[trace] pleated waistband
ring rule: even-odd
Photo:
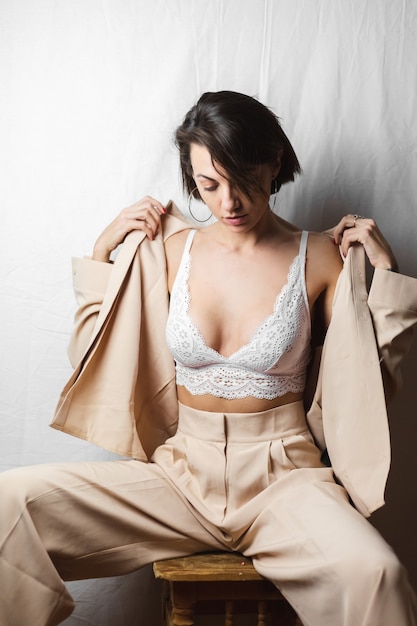
[[[179,416],[178,431],[197,439],[222,442],[244,442],[272,440],[304,433],[308,430],[303,402],[298,401],[260,412],[252,413],[223,413],[197,410],[179,403]]]

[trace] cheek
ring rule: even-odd
[[[262,182],[262,186],[265,191],[268,195],[270,195],[271,187],[273,178],[271,173],[271,175],[265,175],[263,178]]]
[[[197,185],[202,200],[207,206],[215,205],[218,194],[218,192],[214,191],[205,191],[202,185]]]
[[[207,205],[208,197],[208,192],[205,192],[203,188],[199,185],[197,185],[197,188],[199,192],[202,202],[206,203]]]
[[[201,184],[200,184],[196,182],[194,184],[194,189],[197,189],[199,193],[201,199],[204,203],[206,200],[207,192],[205,192]],[[195,202],[199,200],[198,199],[192,197],[190,200]]]

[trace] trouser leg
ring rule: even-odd
[[[0,526],[0,626],[53,626],[64,620],[73,610],[73,602],[62,581],[66,580],[118,575],[132,571],[154,560],[211,549],[219,549],[221,545],[210,532],[201,525],[183,499],[155,465],[130,460],[100,463],[72,463],[53,465],[42,465],[14,470],[0,474],[0,497],[1,501]]]
[[[416,600],[407,578],[406,572],[391,549],[376,530],[347,501],[342,488],[332,482],[296,484],[283,497],[273,500],[259,516],[248,531],[239,547],[247,555],[252,557],[257,571],[277,585],[298,613],[306,626],[417,626]]]

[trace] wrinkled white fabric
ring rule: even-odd
[[[277,113],[300,159],[304,174],[279,192],[276,211],[302,228],[322,231],[347,212],[374,217],[392,245],[403,271],[417,277],[415,200],[417,196],[415,168],[417,76],[415,62],[416,3],[397,0],[386,2],[355,0],[258,0],[214,0],[206,3],[183,0],[91,0],[87,2],[40,0],[2,0],[0,7],[0,222],[2,235],[0,249],[0,469],[48,461],[109,459],[111,455],[85,442],[64,436],[48,427],[60,391],[71,370],[66,353],[75,305],[71,285],[70,256],[90,254],[97,235],[118,211],[148,192],[163,201],[173,198],[186,213],[186,201],[180,191],[177,156],[171,140],[173,130],[203,90],[233,89],[257,96]],[[404,369],[405,389],[394,405],[391,423],[394,457],[385,508],[373,519],[401,556],[416,584],[417,580],[417,507],[414,492],[406,487],[417,473],[415,426],[417,347],[415,343]],[[78,606],[66,626],[128,626],[136,622],[158,626],[159,600],[152,595],[152,572],[140,572],[128,578],[73,583]],[[204,219],[207,210],[192,206],[196,214]]]

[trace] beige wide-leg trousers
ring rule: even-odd
[[[0,626],[54,626],[64,620],[73,610],[73,602],[62,580],[118,575],[133,571],[154,560],[212,549],[237,550],[253,558],[256,569],[276,584],[298,612],[305,626],[417,626],[416,602],[405,573],[391,549],[372,526],[349,504],[344,489],[334,482],[331,469],[324,467],[306,426],[302,403],[296,403],[258,414],[225,414],[195,411],[181,405],[178,433],[156,451],[151,463],[124,461],[43,465],[0,473]]]

